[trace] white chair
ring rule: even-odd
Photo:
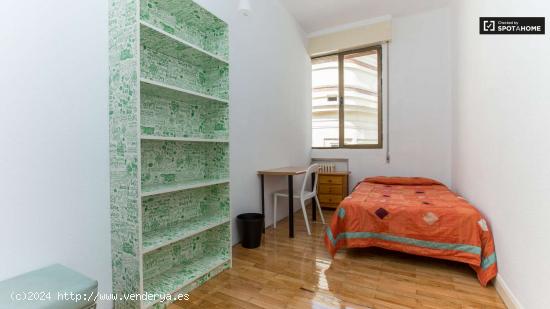
[[[317,188],[318,174],[319,164],[313,164],[307,169],[302,186],[301,190],[299,195],[294,195],[293,198],[300,200],[302,210],[308,234],[311,235],[310,228],[305,207],[305,201],[310,199],[315,198],[318,210],[323,224],[325,224],[325,222],[319,201],[317,197]],[[282,190],[274,193],[273,216],[274,223],[273,225],[276,229],[276,225],[277,203],[278,197],[289,197],[288,190]],[[308,178],[313,174],[315,174],[315,182],[313,187],[313,191],[306,191],[306,185]]]

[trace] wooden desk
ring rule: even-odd
[[[287,176],[288,180],[289,204],[288,202],[289,210],[289,237],[292,238],[294,237],[294,221],[293,198],[294,194],[293,185],[293,177],[301,174],[305,174],[309,166],[303,167],[285,167],[266,170],[262,170],[257,172],[260,176],[261,182],[261,193],[262,215],[264,215],[264,221],[265,219],[265,210],[264,187],[264,176]],[[316,205],[315,199],[312,199],[313,206],[312,209],[312,220],[316,222]],[[312,174],[312,185],[315,179],[315,174]],[[265,221],[264,226],[265,228]]]

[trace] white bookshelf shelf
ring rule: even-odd
[[[185,101],[193,100],[200,101],[204,103],[223,103],[228,104],[229,100],[219,98],[203,94],[197,92],[174,86],[173,86],[160,82],[144,78],[141,78],[140,81],[142,91],[146,91],[150,93],[156,94],[157,96]]]
[[[212,143],[227,143],[230,141],[227,139],[210,139],[206,138],[184,137],[169,137],[161,136],[145,135],[141,135],[141,139],[144,140],[155,140],[166,141],[187,142],[191,142]]]
[[[213,216],[215,217],[201,218],[182,222],[182,224],[174,227],[148,233],[144,233],[143,238],[143,252],[144,254],[171,244],[178,241],[188,238],[203,232],[218,226],[229,222],[229,218],[225,217]]]
[[[173,192],[198,188],[203,187],[211,186],[220,184],[229,183],[229,179],[225,179],[205,180],[195,181],[187,183],[173,184],[151,185],[147,185],[142,187],[142,192],[141,196],[144,197]]]
[[[144,21],[140,21],[140,28],[143,34],[145,32],[149,35],[156,35],[161,37],[165,39],[165,40],[169,40],[181,46],[180,50],[183,49],[192,49],[195,53],[199,53],[205,56],[216,60],[225,64],[228,64],[228,60],[222,58],[195,45],[180,38]]]
[[[194,260],[188,264],[174,267],[163,273],[144,282],[144,291],[150,294],[165,295],[175,293],[188,286],[192,285],[192,283],[224,266],[224,264],[230,263],[230,259],[225,256],[205,256]],[[155,301],[150,301],[145,303],[145,307],[149,308],[160,301],[159,299]]]

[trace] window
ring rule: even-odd
[[[312,58],[312,148],[382,148],[382,95],[381,64],[382,50],[380,45],[367,48],[320,57]]]

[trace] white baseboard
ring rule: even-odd
[[[509,288],[504,279],[499,275],[498,274],[494,282],[495,287],[499,295],[505,304],[508,309],[524,309],[524,308],[517,299]]]

